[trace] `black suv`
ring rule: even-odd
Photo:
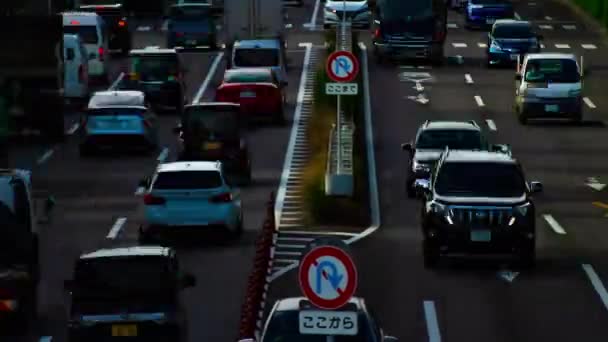
[[[187,320],[179,297],[182,289],[195,286],[196,280],[193,275],[181,273],[178,259],[173,249],[159,246],[138,246],[121,248],[103,249],[80,256],[76,262],[73,280],[65,280],[65,288],[70,294],[68,325],[68,341],[106,341],[127,337],[131,341],[170,341],[183,342],[187,341]]]
[[[542,191],[542,184],[538,182],[526,182],[523,171],[519,163],[508,154],[484,151],[451,151],[446,149],[433,170],[430,181],[422,180],[416,181],[416,189],[424,194],[422,210],[423,252],[425,267],[434,267],[442,255],[477,254],[508,254],[522,262],[522,266],[531,267],[535,262],[535,207],[531,194]]]
[[[121,83],[120,89],[134,89],[143,91],[150,102],[153,108],[157,113],[169,111],[173,111],[178,114],[181,113],[186,102],[185,72],[187,71],[186,67],[182,64],[176,49],[162,49],[155,47],[147,47],[143,49],[131,50],[129,54],[130,63],[129,70],[128,79]]]
[[[80,5],[78,10],[96,13],[104,19],[109,35],[109,49],[114,50],[119,49],[124,56],[131,50],[132,42],[132,35],[128,23],[127,14],[121,3],[117,1],[116,3],[112,4],[110,0],[106,4],[100,5],[93,4],[89,5]]]
[[[418,179],[428,179],[433,165],[439,158],[441,154],[447,147],[453,150],[486,150],[510,154],[510,147],[505,144],[488,144],[488,140],[483,133],[479,125],[474,120],[466,121],[432,121],[426,120],[419,128],[415,139],[415,143],[410,142],[402,144],[402,149],[409,152],[409,156],[408,169],[406,179],[406,191],[409,198],[415,198],[417,194],[414,188],[414,182]]]

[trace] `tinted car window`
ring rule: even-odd
[[[198,134],[203,133],[212,134],[218,138],[226,138],[238,135],[239,126],[238,117],[238,110],[232,110],[219,107],[217,108],[210,107],[202,108],[191,107],[186,110],[186,120],[185,125],[187,130],[186,134]]]
[[[521,196],[525,193],[526,189],[525,181],[520,169],[515,164],[505,163],[487,163],[481,162],[471,163],[447,162],[442,165],[436,178],[435,190],[439,195],[450,196],[475,197],[517,197]]]
[[[581,81],[576,62],[570,59],[540,59],[538,60],[529,60],[526,66],[525,79],[528,82],[539,82],[546,83],[544,82],[561,83],[573,83]]]
[[[413,17],[428,17],[433,15],[433,0],[408,1],[396,0],[385,0],[379,3],[379,5],[383,18],[386,20],[405,19]]]
[[[177,55],[147,55],[145,56],[133,56],[131,59],[132,67],[133,71],[139,74],[142,81],[162,81],[167,80],[169,76],[176,75],[179,70],[179,63]]]
[[[243,49],[239,48],[235,50],[234,65],[241,67],[262,67],[279,66],[279,49]]]
[[[299,333],[299,311],[284,311],[282,312],[276,312],[272,317],[267,329],[265,330],[262,342],[327,342],[327,337],[323,335],[303,335]],[[358,318],[358,334],[354,336],[334,336],[333,342],[372,342],[378,341],[377,337],[373,335],[369,325],[363,314],[360,314]]]
[[[104,109],[92,109],[87,111],[88,116],[115,116],[119,115],[124,116],[129,116],[134,115],[140,116],[144,114],[144,111],[140,109],[128,108],[108,108]]]
[[[98,39],[97,30],[96,26],[64,26],[64,33],[69,34],[78,34],[83,42],[83,43],[88,44],[98,44]]]
[[[236,72],[232,73],[227,73],[224,81],[228,83],[252,83],[265,82],[272,83],[273,79],[272,75],[269,71],[268,73],[256,72],[251,73],[245,72]]]
[[[223,185],[222,179],[220,173],[217,171],[174,171],[172,172],[159,172],[153,185],[153,189],[164,190],[200,189],[210,189],[217,188]]]
[[[209,7],[205,6],[175,6],[177,7],[172,7],[170,11],[170,15],[171,19],[182,20],[202,19],[206,19],[210,14]]]
[[[415,147],[418,149],[444,149],[448,147],[451,149],[482,149],[482,139],[479,131],[471,130],[425,130],[418,136]]]
[[[532,38],[535,36],[530,26],[526,25],[498,25],[494,27],[493,34],[494,38],[505,39],[521,39]]]

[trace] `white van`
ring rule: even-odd
[[[83,12],[63,12],[63,22],[64,34],[78,34],[83,42],[88,53],[88,68],[91,81],[98,81],[104,84],[108,82],[108,62],[109,57],[108,44],[108,38],[104,20],[97,13]]]
[[[87,51],[82,41],[78,35],[72,34],[64,34],[63,42],[64,52],[64,96],[70,104],[74,100],[80,102],[84,99],[88,99],[89,91],[88,55]]]

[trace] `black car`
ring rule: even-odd
[[[409,198],[415,198],[417,194],[415,189],[414,184],[417,179],[428,179],[434,164],[439,158],[447,146],[453,150],[488,150],[507,153],[511,153],[508,145],[500,144],[489,145],[487,139],[479,125],[474,121],[434,121],[426,120],[419,128],[414,142],[402,144],[402,149],[409,152],[409,158],[406,177],[406,191]]]
[[[247,184],[251,182],[251,159],[247,141],[244,137],[246,124],[243,119],[239,104],[219,102],[212,102],[186,105],[181,121],[178,126],[174,128],[174,132],[179,135],[180,150],[178,160],[222,161],[229,178],[237,179],[238,183]]]
[[[120,50],[125,55],[131,50],[132,42],[132,36],[128,22],[128,15],[120,2],[112,4],[111,0],[101,5],[92,4],[79,6],[79,10],[86,11],[95,12],[104,19],[109,37],[109,50]]]
[[[421,210],[423,241],[423,254],[425,267],[435,267],[442,256],[459,256],[465,254],[488,255],[506,255],[513,257],[526,267],[532,267],[535,263],[535,242],[536,238],[535,209],[532,194],[542,191],[542,184],[538,182],[526,182],[523,171],[519,163],[508,154],[484,151],[451,151],[446,149],[437,163],[429,181],[421,180],[416,181],[416,188],[425,195]]]
[[[530,53],[539,53],[541,49],[540,41],[544,38],[535,33],[530,22],[507,19],[502,19],[495,22],[492,29],[488,34],[487,48],[486,52],[487,56],[487,63],[488,67],[502,65],[512,65],[516,64],[518,60],[523,60],[524,55]]]
[[[180,296],[181,290],[195,286],[196,280],[191,274],[182,273],[175,251],[170,248],[155,246],[138,246],[97,250],[80,256],[76,262],[73,279],[65,281],[65,289],[69,292],[67,337],[69,342],[86,341],[93,342],[127,338],[131,341],[172,341],[183,342],[187,341],[187,322]]]
[[[429,60],[434,64],[441,64],[444,59],[444,45],[447,34],[447,0],[402,1],[404,0],[377,0],[375,5],[369,4],[373,9],[373,19],[372,32],[373,50],[376,60],[380,63],[386,59],[418,59]]]
[[[187,70],[182,64],[176,49],[162,49],[155,47],[148,47],[144,49],[131,50],[129,54],[130,61],[128,78],[121,87],[123,89],[135,89],[143,91],[148,99],[156,113],[169,112],[181,113],[186,102],[185,94],[186,90],[184,77]]]

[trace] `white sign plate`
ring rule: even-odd
[[[357,312],[339,311],[299,311],[299,333],[302,334],[329,335],[342,335],[355,336],[358,332]]]
[[[326,83],[326,95],[358,95],[358,83]]]

